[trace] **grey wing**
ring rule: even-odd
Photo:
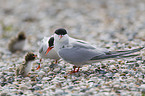
[[[83,43],[79,41],[78,42],[72,43],[74,47],[85,48],[85,49],[94,50],[96,51],[96,53],[109,53],[110,51],[105,48],[97,48],[87,43]],[[79,42],[79,43],[78,43]]]
[[[102,52],[100,52],[95,49],[96,48],[91,47],[87,47],[79,44],[80,45],[74,44],[74,46],[65,48],[63,48],[59,51],[59,55],[66,61],[70,62],[70,63],[74,62],[72,63],[84,63],[91,60],[92,58],[96,56],[100,56],[106,53]]]
[[[94,46],[90,45],[91,44],[82,40],[71,38],[69,39],[71,39],[70,42],[72,45],[72,46],[77,47],[89,49],[96,49]]]
[[[133,56],[131,53],[134,53],[139,51],[145,47],[140,47],[142,48],[138,48],[131,50],[117,51],[111,51],[113,52],[109,51],[111,52],[106,52],[104,55],[98,56],[93,57],[91,60],[97,60],[102,59],[115,58],[120,58]],[[137,55],[133,55],[135,56]]]

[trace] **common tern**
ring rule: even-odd
[[[72,73],[78,72],[80,67],[86,64],[89,64],[106,59],[113,58],[120,58],[124,56],[124,55],[128,55],[135,52],[139,51],[145,47],[143,47],[131,50],[119,51],[110,51],[106,49],[102,48],[97,48],[82,40],[80,40],[69,37],[66,30],[62,28],[59,29],[57,29],[54,34],[54,48],[55,50],[61,58],[65,61],[74,65],[74,71],[73,69]],[[50,51],[48,47],[46,54]],[[78,67],[78,68],[76,71],[75,69]]]
[[[27,74],[31,71],[32,65],[32,61],[36,59],[35,58],[38,56],[33,54],[33,53],[30,52],[26,54],[28,55],[25,56],[25,62],[22,64],[18,66],[17,65],[16,72],[16,76],[19,76],[20,75],[24,77],[29,75]]]
[[[26,40],[26,36],[24,32],[19,32],[17,36],[12,38],[11,39],[9,43],[8,44],[8,49],[12,52],[16,52],[18,50],[23,50],[23,49],[25,45]]]
[[[50,37],[44,37],[41,42],[39,52],[39,56],[42,58],[48,59],[46,58],[53,59],[55,60],[55,64],[57,64],[57,62],[60,58],[54,49],[53,50],[54,44],[54,37],[52,36]],[[49,51],[50,49],[49,54],[45,55],[47,53],[45,53],[48,47],[49,47]],[[39,65],[37,69],[41,68],[40,67],[40,65]],[[41,58],[40,60],[41,63]]]

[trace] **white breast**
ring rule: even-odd
[[[42,43],[41,41],[41,45],[40,50],[42,47],[43,51],[39,53],[39,56],[41,56],[41,58],[45,58],[54,59],[58,60],[60,58],[54,49],[54,48],[50,50],[48,54],[46,55],[45,56],[48,46],[49,48],[48,43],[48,37],[47,40],[45,39],[44,38]],[[44,41],[45,40],[47,41]]]
[[[56,60],[60,58],[54,49],[53,49],[50,51],[49,52],[46,56],[51,59],[56,59]]]
[[[23,49],[25,45],[26,40],[23,40],[18,42],[12,47],[16,50],[23,50]]]
[[[32,62],[30,60],[27,65],[24,70],[25,70],[25,75],[29,75],[28,74],[31,70],[32,66]]]

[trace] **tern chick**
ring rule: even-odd
[[[21,50],[19,51],[23,50],[23,49],[25,45],[26,40],[26,36],[24,32],[19,32],[17,36],[12,38],[11,39],[9,43],[8,44],[8,49],[12,52],[16,52],[17,50]]]
[[[37,56],[32,53],[31,52],[27,53],[27,55],[25,57],[25,62],[17,67],[16,70],[16,76],[22,75],[20,76],[26,77],[31,70],[32,66],[32,61],[34,61],[36,57]]]

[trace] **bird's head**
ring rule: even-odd
[[[18,40],[25,40],[26,38],[26,36],[24,32],[19,32],[18,35]]]
[[[45,55],[47,55],[49,51],[53,48],[54,48],[54,42],[62,43],[68,41],[68,37],[67,32],[65,29],[62,28],[58,29],[57,29],[54,34],[54,37],[51,37],[49,41],[48,40],[49,46],[47,50]]]
[[[26,54],[25,59],[26,62],[31,61],[32,61],[38,56],[36,55],[31,52],[30,52]]]
[[[66,30],[62,28],[58,29],[57,29],[54,34],[54,37],[55,41],[59,42],[63,42],[67,40],[68,39],[68,35]]]

